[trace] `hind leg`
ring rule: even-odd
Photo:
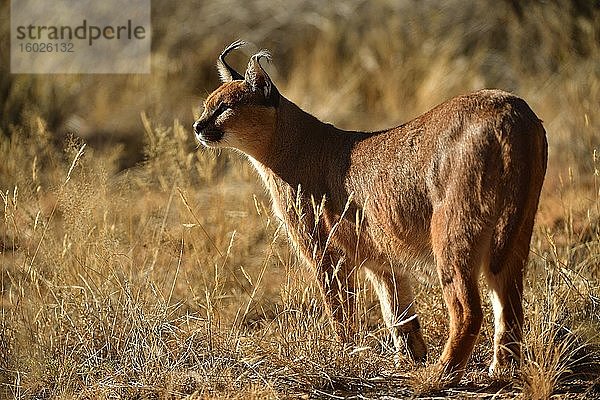
[[[458,382],[464,373],[465,367],[474,347],[483,319],[478,284],[480,265],[489,254],[489,245],[491,234],[491,229],[487,228],[473,220],[465,220],[466,213],[459,210],[455,207],[442,206],[433,212],[431,225],[432,233],[432,246],[444,299],[449,315],[449,336],[438,363],[449,376],[451,382]]]
[[[366,267],[366,274],[374,287],[379,299],[383,318],[392,336],[396,351],[400,351],[405,345],[408,354],[414,361],[421,361],[425,359],[427,351],[426,344],[423,338],[419,321],[414,309],[414,298],[409,279],[406,275],[390,266],[386,267],[371,264]]]
[[[490,296],[494,313],[494,355],[489,370],[490,374],[499,374],[505,369],[517,366],[520,360],[523,323],[524,319],[522,302],[523,292],[523,276],[529,250],[532,226],[532,221],[512,241],[513,245],[507,249],[492,249],[492,261],[489,268],[485,274],[490,291]]]
[[[488,284],[490,288],[490,296],[493,307],[494,315],[494,353],[492,362],[489,369],[490,375],[500,374],[502,370],[509,367],[518,365],[520,358],[523,321],[522,294],[523,289],[522,276],[522,271],[513,271],[510,277],[503,274],[492,277],[488,277]]]

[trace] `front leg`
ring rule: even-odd
[[[372,283],[379,299],[383,318],[390,332],[397,352],[405,346],[409,356],[413,361],[424,361],[427,354],[427,347],[423,337],[418,317],[415,311],[413,293],[408,276],[402,271],[390,265],[371,263],[366,266],[366,275]]]
[[[312,197],[307,197],[289,188],[281,188],[283,197],[287,200],[283,203],[273,203],[276,214],[280,215],[285,223],[290,240],[314,272],[325,304],[325,311],[330,316],[333,328],[339,340],[345,343],[352,342],[356,326],[355,315],[356,301],[354,264],[347,259],[344,251],[335,244],[335,226],[339,217],[332,217],[325,209],[325,199],[320,203],[316,203]]]
[[[354,272],[342,253],[334,250],[328,250],[320,257],[316,257],[315,266],[316,277],[324,300],[326,311],[330,317],[335,332],[339,339],[344,343],[351,343],[355,332],[356,322],[355,318],[356,300],[355,281],[356,277]]]

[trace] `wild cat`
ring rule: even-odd
[[[546,134],[541,122],[523,99],[499,90],[483,90],[451,99],[403,125],[377,132],[345,131],[318,120],[281,95],[259,62],[270,57],[268,51],[261,51],[251,57],[244,77],[225,62],[225,55],[245,44],[237,40],[219,55],[217,65],[223,82],[205,101],[203,114],[194,124],[196,139],[205,146],[213,148],[232,148],[244,153],[257,170],[270,194],[274,214],[284,222],[291,240],[314,270],[336,332],[341,340],[351,340],[355,292],[353,274],[363,268],[379,296],[383,317],[399,351],[405,343],[410,356],[419,361],[426,356],[426,346],[413,303],[413,294],[408,278],[416,261],[436,269],[449,315],[449,336],[438,363],[454,382],[460,380],[480,329],[483,317],[478,282],[481,272],[487,279],[495,317],[494,353],[489,372],[494,373],[519,359],[523,320],[522,296],[524,268],[527,260],[534,221],[547,164],[547,145]]]

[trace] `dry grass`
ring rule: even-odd
[[[234,2],[153,3],[153,73],[146,76],[34,76],[1,74],[2,110],[0,126],[0,185],[2,213],[0,221],[0,398],[340,398],[344,397],[497,398],[596,398],[600,396],[600,86],[600,10],[590,2],[531,2],[522,16],[507,2],[482,1],[467,7],[459,1],[425,3],[351,0],[334,6],[312,1],[282,2],[255,0],[242,6]],[[196,150],[189,128],[201,98],[217,85],[214,57],[223,46],[239,36],[273,50],[276,59],[270,70],[282,93],[318,116],[345,127],[375,129],[397,124],[456,94],[483,87],[509,88],[526,99],[545,122],[550,144],[550,163],[534,236],[526,286],[524,357],[520,371],[511,376],[488,378],[486,371],[491,358],[492,321],[489,304],[485,304],[486,320],[466,375],[458,388],[444,388],[443,378],[433,366],[447,333],[446,316],[439,288],[424,281],[415,282],[418,308],[431,356],[425,367],[404,362],[396,369],[371,288],[361,282],[357,344],[349,347],[335,342],[312,278],[286,244],[285,233],[270,215],[268,201],[249,166],[235,154]],[[245,65],[244,53],[232,56],[235,65]],[[7,38],[7,24],[1,24],[1,36]]]

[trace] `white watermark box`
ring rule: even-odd
[[[151,43],[151,11],[150,0],[24,0],[11,0],[11,72],[40,74],[53,73],[150,73]]]

